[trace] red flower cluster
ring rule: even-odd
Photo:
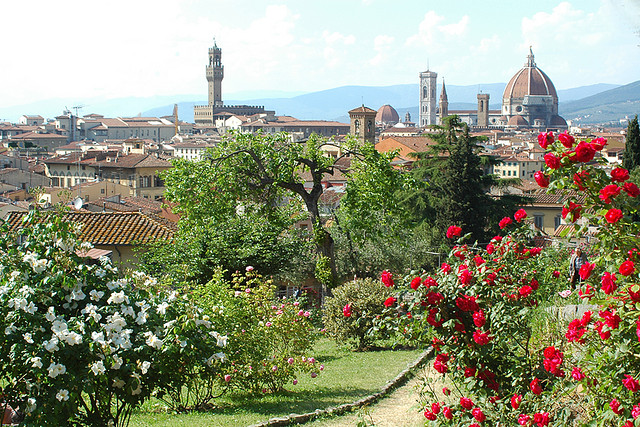
[[[501,221],[500,219],[499,225],[500,229],[503,229],[513,223],[513,220],[509,217],[504,217]]]
[[[622,219],[623,215],[622,211],[620,209],[612,208],[613,209],[609,209],[605,215],[605,218],[608,223],[615,223]]]
[[[558,139],[562,144],[566,148],[570,149],[572,148],[575,141],[574,137],[569,134],[565,131],[564,133],[558,135]]]
[[[486,345],[491,339],[488,335],[488,334],[478,329],[478,330],[474,331],[473,336],[474,341],[479,345]]]
[[[614,169],[613,169],[610,174],[611,174],[612,182],[623,182],[627,181],[630,177],[629,171],[628,170],[623,168],[618,167]]]
[[[394,305],[397,300],[397,299],[393,297],[390,297],[385,300],[384,304],[386,307],[390,307]]]
[[[554,136],[553,132],[548,132],[544,133],[540,133],[538,136],[538,141],[540,146],[544,149],[545,149],[552,144],[553,144],[554,140]]]
[[[419,277],[416,277],[411,281],[410,286],[413,290],[417,290],[420,285],[421,285],[422,281],[423,280]]]
[[[473,320],[476,327],[480,328],[484,326],[486,322],[486,319],[485,314],[483,309],[476,311],[473,314]]]
[[[580,381],[586,378],[586,377],[580,368],[576,367],[573,370],[571,375],[574,380],[579,381]]]
[[[512,408],[516,410],[518,409],[521,403],[522,399],[522,395],[516,394],[514,394],[511,398],[510,400]]]
[[[568,330],[565,336],[569,342],[577,342],[583,344],[584,342],[583,335],[588,331],[586,329],[590,322],[592,313],[590,311],[586,311],[581,319],[574,319],[569,325]]]
[[[615,184],[611,184],[602,188],[599,193],[599,198],[605,203],[609,204],[612,202],[612,198],[618,196],[622,190],[622,188]]]
[[[622,380],[624,387],[633,392],[638,392],[636,391],[640,390],[640,386],[639,382],[630,375],[626,374],[628,375],[625,375],[625,379]]]
[[[544,157],[545,164],[551,169],[555,170],[560,168],[561,164],[561,159],[556,156],[555,154],[551,153],[547,153]]]
[[[588,171],[580,171],[582,172],[575,173],[573,178],[575,186],[576,185],[580,191],[584,191],[585,189],[584,184],[585,186],[585,181],[589,176],[590,175]]]
[[[620,265],[619,269],[619,273],[624,276],[628,276],[634,273],[635,271],[635,267],[634,262],[630,260],[626,260]]]
[[[538,185],[543,188],[547,188],[549,184],[549,180],[548,176],[543,173],[545,172],[539,171],[538,171],[534,173],[534,178]]]
[[[559,351],[554,347],[550,346],[545,349],[543,353],[544,357],[543,364],[545,369],[552,374],[558,377],[564,377],[565,372],[559,368],[563,362],[563,353]]]
[[[456,299],[456,304],[459,309],[465,312],[473,312],[478,310],[479,306],[476,301],[476,297],[466,295],[462,295]]]
[[[393,277],[391,273],[385,270],[384,270],[381,275],[381,280],[385,286],[390,287],[394,286],[394,284]]]
[[[514,219],[518,222],[520,222],[525,218],[527,217],[527,214],[525,210],[521,208],[517,211],[516,211],[514,215]]]
[[[615,414],[620,415],[624,410],[621,406],[619,402],[614,398],[610,403],[609,405],[612,410]]]
[[[343,315],[346,317],[351,317],[352,313],[352,308],[350,304],[351,303],[349,303],[345,305],[343,309]]]
[[[449,238],[460,236],[462,230],[461,227],[453,225],[449,227],[446,233],[446,237]]]
[[[582,280],[586,280],[590,277],[591,273],[595,267],[594,263],[585,262],[581,267],[579,271],[579,274],[582,279]]]
[[[582,205],[576,203],[572,201],[570,201],[568,206],[563,206],[562,211],[562,218],[565,219],[569,214],[570,218],[570,221],[573,222],[577,221],[581,215]]]
[[[441,353],[437,355],[433,365],[437,372],[444,374],[448,371],[447,361],[448,362],[450,358],[448,354],[446,353]]]
[[[536,378],[535,378],[531,381],[530,385],[530,389],[534,394],[539,395],[542,393],[542,389],[540,385],[539,380]]]
[[[616,275],[605,271],[601,279],[601,289],[605,294],[609,295],[615,292],[617,288],[616,279]]]

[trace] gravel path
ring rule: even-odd
[[[362,418],[367,421],[369,425],[380,427],[415,427],[424,425],[425,419],[422,413],[419,409],[417,401],[418,397],[418,390],[416,387],[421,380],[416,376],[406,384],[396,390],[372,406],[359,411]],[[351,413],[346,415],[324,420],[319,420],[305,425],[312,427],[324,427],[355,426],[359,421],[358,413]]]

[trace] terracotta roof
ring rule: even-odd
[[[584,193],[580,193],[576,191],[567,191],[561,194],[557,193],[556,194],[548,193],[544,189],[540,189],[539,191],[532,195],[533,200],[531,204],[535,205],[560,206],[564,205],[566,201],[570,199],[574,199],[579,203],[584,203],[586,197]]]
[[[513,76],[505,88],[503,95],[503,99],[522,98],[527,95],[543,95],[552,96],[555,101],[558,99],[556,90],[549,77],[536,66],[533,53],[531,52],[527,59],[527,64]]]
[[[348,113],[373,113],[377,114],[377,111],[363,105],[360,107],[358,107],[349,111]]]
[[[436,142],[429,138],[425,136],[391,136],[380,141],[380,144],[388,139],[391,139],[407,147],[413,151],[419,152],[423,152],[428,150],[430,146],[435,144]]]
[[[390,105],[386,104],[381,107],[378,111],[375,118],[376,122],[388,123],[391,122],[399,122],[399,116],[396,110]]]
[[[57,134],[47,133],[25,132],[27,133],[22,133],[18,135],[11,136],[10,139],[13,140],[24,140],[31,139],[29,140],[40,139],[55,139],[66,140],[68,137],[60,135]]]
[[[172,240],[177,228],[176,224],[158,216],[139,212],[66,212],[62,214],[65,221],[82,223],[79,239],[97,245],[128,245],[149,243],[161,240]],[[21,229],[24,212],[10,212],[5,219],[12,230]],[[45,214],[40,221],[46,221]]]
[[[525,118],[519,115],[514,115],[516,116],[511,117],[508,122],[508,126],[521,126],[525,127],[529,126],[529,124]]]

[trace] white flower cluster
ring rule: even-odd
[[[39,259],[36,253],[31,252],[27,252],[23,257],[23,262],[28,263],[34,272],[39,274],[43,272],[47,269],[48,265],[48,259]]]

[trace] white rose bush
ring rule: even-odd
[[[72,224],[64,222],[60,216],[33,211],[24,217],[23,228],[12,233],[6,224],[0,225],[0,370],[4,400],[20,413],[21,422],[27,425],[127,425],[133,410],[152,395],[184,403],[183,390],[190,391],[190,385],[202,383],[202,378],[217,378],[225,361],[226,338],[212,329],[213,322],[196,307],[175,292],[159,290],[153,278],[137,272],[131,277],[121,277],[106,256],[93,265],[75,252],[86,245],[78,245]],[[199,396],[203,402],[212,396]]]

